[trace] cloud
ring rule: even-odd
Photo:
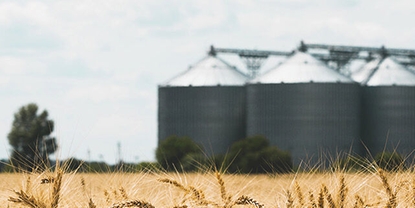
[[[48,6],[44,3],[37,1],[30,1],[25,4],[20,4],[16,2],[12,1],[7,1],[0,3],[0,25],[12,25],[18,23],[23,23],[31,25],[45,25],[50,24],[51,21],[55,21],[53,20],[50,15]]]
[[[147,123],[148,121],[143,120],[142,116],[130,111],[135,111],[135,109],[127,109],[131,112],[116,112],[112,114],[106,115],[102,115],[98,117],[96,122],[93,127],[90,137],[102,137],[127,138],[136,137],[137,135],[142,134],[148,125]]]
[[[68,100],[76,100],[83,99],[90,100],[94,102],[98,102],[115,101],[121,99],[125,99],[129,97],[130,93],[130,89],[124,86],[115,85],[111,84],[109,85],[104,84],[100,85],[96,85],[88,86],[76,87],[68,91],[67,96]]]

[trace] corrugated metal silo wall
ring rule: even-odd
[[[159,87],[158,132],[158,136],[159,142],[172,135],[183,136],[188,136],[203,147],[206,154],[221,154],[226,153],[228,149],[234,141],[245,138],[246,118],[246,91],[244,86],[218,86],[214,87]]]
[[[247,136],[258,135],[264,135],[270,140],[272,145],[275,145],[282,149],[290,152],[293,158],[294,165],[299,165],[302,160],[309,165],[321,164],[337,157],[337,154],[348,153],[353,153],[362,154],[362,150],[360,138],[360,86],[356,84],[326,83],[301,83],[299,84],[252,84],[247,86]]]
[[[396,149],[397,152],[405,155],[411,153],[415,148],[415,87],[403,86],[378,86],[376,87],[364,87],[363,92],[363,111],[362,115],[363,135],[363,139],[369,150],[371,155],[375,156],[378,153],[384,150],[389,151],[393,151]]]

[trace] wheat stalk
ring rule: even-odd
[[[397,207],[396,195],[397,194],[393,193],[387,178],[383,170],[379,168],[378,170],[378,174],[382,182],[382,185],[385,189],[386,193],[388,197],[388,201],[386,205],[387,208],[393,208]]]
[[[302,191],[297,181],[296,181],[294,185],[295,191],[296,194],[300,205],[302,208],[304,205],[304,199]]]
[[[309,202],[310,206],[308,207],[313,208],[317,208],[317,203],[316,205],[314,197],[313,192],[309,191]]]
[[[206,200],[205,197],[205,196],[202,190],[199,190],[193,187],[194,186],[189,186],[190,192],[191,192],[193,197],[192,197],[197,204],[200,205],[205,205],[205,206],[209,204],[215,204],[211,202]]]
[[[202,190],[196,189],[195,187],[191,186],[188,187],[188,188],[184,186],[178,182],[174,180],[168,179],[158,179],[158,181],[170,184],[176,187],[185,192],[185,195],[190,194],[191,194],[192,198],[191,199],[198,205],[203,205],[205,206],[211,204],[217,206],[219,206],[218,205],[205,199],[205,195]],[[187,201],[186,197],[182,202],[183,203],[185,203]]]
[[[57,168],[56,175],[53,185],[52,199],[51,203],[51,207],[53,208],[57,208],[59,204],[60,194],[61,187],[62,183],[63,171]]]
[[[7,200],[16,203],[21,203],[27,206],[34,208],[46,208],[46,205],[36,199],[34,196],[30,195],[29,195],[22,190],[20,192],[16,191],[14,191],[18,198],[11,197]]]
[[[107,204],[109,204],[111,202],[111,198],[109,192],[106,190],[104,190],[104,195],[106,199]]]
[[[93,198],[90,198],[88,203],[88,207],[91,208],[96,208],[96,206],[92,199]]]
[[[220,188],[221,197],[224,204],[224,207],[226,207],[230,206],[231,200],[231,196],[228,196],[226,190],[224,181],[220,173],[216,171],[215,174],[216,178]]]
[[[235,204],[238,205],[252,205],[258,208],[264,208],[264,205],[259,203],[258,201],[254,200],[254,199],[247,196],[244,196],[244,195],[240,197],[236,200]]]
[[[181,184],[174,180],[169,179],[165,178],[163,179],[158,179],[159,182],[170,184],[186,192],[187,193],[191,192],[188,190],[190,189],[188,189]]]
[[[363,208],[364,206],[364,202],[362,198],[358,195],[356,195],[355,198],[355,202],[353,208]]]
[[[412,200],[411,199],[412,205],[413,206],[415,207],[415,179],[412,179],[411,190],[412,190],[411,194],[411,198]]]
[[[344,207],[344,203],[345,203],[348,190],[346,185],[344,175],[341,175],[339,179],[340,183],[338,194],[338,206],[339,208],[343,208]]]
[[[156,208],[153,205],[147,202],[138,200],[133,200],[129,201],[125,201],[118,203],[113,204],[110,208],[121,208],[130,207],[147,208]]]
[[[293,206],[293,204],[294,200],[293,200],[291,192],[288,190],[287,190],[286,194],[287,198],[286,205],[287,208],[292,208]]]
[[[123,189],[125,188],[121,186],[121,188],[119,188],[120,193],[122,198],[124,199],[122,200],[128,200],[128,196],[125,189]]]
[[[323,183],[318,194],[318,201],[317,199],[318,204],[318,208],[324,208],[324,189],[325,185]]]
[[[324,184],[323,187],[323,192],[325,196],[328,203],[328,206],[331,208],[336,208],[336,205],[333,199],[331,194],[329,192],[326,186]]]
[[[26,188],[25,192],[28,193],[30,193],[31,187],[31,178],[32,177],[28,176],[26,182]]]

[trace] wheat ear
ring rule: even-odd
[[[88,203],[88,207],[91,208],[96,208],[96,206],[92,199],[93,198],[90,198]]]
[[[314,196],[312,191],[309,191],[309,202],[310,206],[308,207],[313,208],[317,208],[317,204],[315,202]]]
[[[20,203],[33,208],[46,208],[46,205],[39,201],[33,196],[29,195],[22,190],[20,192],[16,191],[14,191],[18,198],[11,197],[7,200],[15,203]]]
[[[51,207],[53,208],[57,208],[59,204],[60,194],[61,187],[62,183],[63,171],[59,169],[58,169],[56,173],[56,176],[53,185],[52,199],[51,203]]]
[[[294,185],[295,191],[296,194],[300,205],[302,208],[304,205],[304,199],[302,191],[297,181],[296,181]]]
[[[231,201],[231,197],[227,195],[227,194],[224,181],[220,173],[216,171],[215,174],[217,181],[220,187],[220,191],[222,200],[225,205],[223,206],[228,207]]]
[[[133,200],[129,201],[125,201],[118,203],[113,204],[110,208],[122,208],[129,207],[146,208],[156,208],[153,205],[147,202],[138,200]]]
[[[329,208],[336,208],[336,205],[333,199],[331,194],[329,192],[326,186],[324,184],[323,186],[323,191],[325,196],[328,203]]]
[[[338,206],[339,208],[343,208],[345,203],[348,190],[346,185],[344,175],[341,175],[339,179],[340,187],[339,185],[338,196]]]
[[[318,208],[324,208],[324,188],[322,188],[326,186],[323,184],[322,185],[318,194],[318,201],[317,199],[318,204]]]
[[[287,198],[286,207],[289,208],[293,208],[293,204],[294,200],[293,200],[291,192],[288,190],[287,190],[286,194]]]
[[[392,190],[385,173],[382,169],[378,169],[378,174],[382,182],[382,185],[385,189],[386,193],[388,197],[388,201],[386,205],[387,208],[393,208],[397,207],[396,194],[392,192]]]
[[[363,208],[364,206],[364,202],[362,198],[358,195],[356,195],[355,198],[355,202],[353,208]]]
[[[264,205],[259,203],[259,202],[254,199],[247,196],[244,196],[244,195],[240,197],[236,200],[235,204],[238,205],[252,205],[258,208],[264,208]]]

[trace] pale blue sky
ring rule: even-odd
[[[301,40],[317,43],[360,45],[377,47],[384,44],[388,47],[415,49],[415,28],[412,23],[415,18],[415,3],[411,0],[379,0],[375,1],[339,0],[291,0],[271,1],[231,0],[227,1],[213,0],[208,1],[136,0],[110,0],[32,1],[0,0],[0,158],[8,158],[9,146],[7,140],[14,114],[20,106],[33,102],[37,103],[41,110],[47,109],[56,124],[54,135],[58,137],[61,144],[59,159],[74,156],[81,159],[88,159],[86,150],[90,149],[92,161],[103,159],[111,164],[115,162],[117,141],[121,142],[123,159],[130,162],[148,160],[154,160],[154,152],[157,142],[157,85],[176,75],[203,57],[211,44],[220,47],[278,50],[294,50]],[[238,66],[242,64],[234,57],[223,57]],[[269,61],[265,67],[271,67],[273,61]]]

